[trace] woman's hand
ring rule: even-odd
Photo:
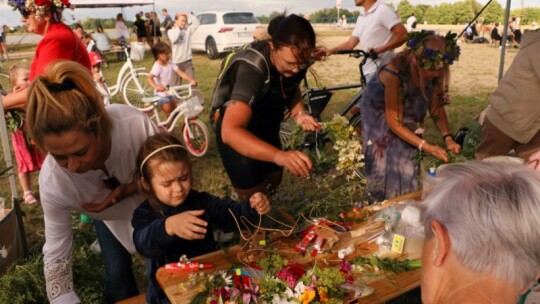
[[[201,216],[204,214],[204,210],[195,210],[191,211],[188,211],[168,217],[165,222],[165,228],[168,235],[173,236],[177,236],[184,239],[189,240],[204,239],[205,235],[207,231],[206,227],[209,226],[207,222],[199,218]]]
[[[127,185],[121,185],[117,187],[106,196],[100,203],[96,204],[95,204],[91,202],[82,204],[82,208],[87,212],[89,212],[98,213],[114,205],[120,200]]]
[[[308,156],[303,153],[299,151],[279,151],[276,155],[273,162],[280,166],[287,168],[293,175],[297,176],[308,177],[309,173],[313,166],[311,161]]]
[[[447,154],[445,150],[442,148],[438,146],[429,144],[425,144],[424,147],[424,151],[445,162],[448,162]]]
[[[297,125],[301,125],[304,131],[315,131],[321,128],[319,124],[315,119],[314,117],[306,113],[302,112],[301,113],[294,115],[294,120]]]
[[[456,154],[460,152],[461,148],[461,146],[455,142],[451,136],[449,136],[445,138],[445,142],[447,149],[451,151]]]
[[[269,201],[267,196],[262,193],[258,192],[251,196],[249,200],[250,204],[250,206],[258,212],[258,214],[262,215],[268,213],[270,210],[270,206]]]

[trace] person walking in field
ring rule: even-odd
[[[184,72],[193,79],[195,79],[195,72],[192,61],[191,37],[193,33],[199,26],[199,21],[194,15],[181,12],[177,12],[175,19],[175,23],[168,33],[168,37],[171,43],[172,51],[172,62],[177,65],[180,70]],[[180,83],[182,82],[180,78]]]

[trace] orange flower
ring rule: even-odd
[[[316,296],[315,290],[305,290],[303,294],[300,296],[299,301],[303,304],[307,304],[311,303],[311,301],[315,298],[315,294]]]
[[[318,292],[321,303],[328,303],[329,299],[328,298],[327,289],[324,287],[318,287]]]

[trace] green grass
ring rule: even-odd
[[[353,206],[358,196],[358,189],[348,188],[337,181],[324,176],[313,176],[310,180],[299,179],[285,174],[280,192],[275,196],[273,204],[284,207],[293,206],[295,211],[309,214],[316,205],[317,214],[321,215],[339,212]],[[23,205],[22,208],[25,214],[24,222],[30,247],[31,257],[22,261],[1,279],[0,293],[20,301],[15,300],[9,303],[39,303],[43,300],[45,286],[43,281],[41,249],[44,242],[43,216],[40,205],[29,206]],[[76,239],[75,257],[74,266],[76,270],[76,291],[84,295],[84,303],[100,303],[100,297],[103,280],[101,259],[89,250],[88,246],[95,238],[92,232],[83,231],[77,228],[78,217],[75,212],[73,217]],[[194,188],[222,196],[231,194],[231,187],[220,160],[215,144],[214,135],[211,131],[210,149],[203,158],[193,158]],[[471,121],[487,104],[487,94],[476,96],[453,96],[452,104],[447,108],[453,132],[457,131],[459,127],[468,125]],[[220,65],[220,60],[208,60],[204,54],[196,53],[193,58],[196,78],[205,97],[205,110],[201,116],[202,121],[208,122],[210,98]],[[354,91],[336,93],[330,104],[322,117],[329,120],[354,95]],[[102,70],[110,86],[114,84],[116,77],[123,63],[116,60],[116,54],[108,57],[110,63],[109,67]],[[442,143],[441,134],[428,122],[426,138],[429,142]],[[142,287],[145,283],[142,258],[137,257],[136,274]],[[7,179],[1,179],[0,184],[0,196],[10,197]],[[137,67],[145,67],[148,71],[154,61],[147,51],[145,61],[136,64]],[[343,83],[353,83],[358,79],[358,75],[348,75],[343,79]],[[37,192],[37,173],[33,174],[34,188]],[[16,61],[4,61],[4,70]],[[339,36],[349,36],[349,31],[338,31]],[[336,31],[319,33],[323,36],[336,34]],[[113,96],[113,102],[121,102],[119,98]],[[24,279],[20,279],[21,274],[24,274]],[[33,287],[26,291],[27,286]]]

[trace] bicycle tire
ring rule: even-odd
[[[205,124],[201,120],[197,119],[192,119],[187,121],[188,122],[193,138],[190,138],[189,134],[188,129],[185,124],[182,127],[182,138],[188,151],[195,157],[201,157],[205,155],[208,150],[209,142],[209,135],[208,130]]]
[[[139,109],[141,111],[149,111],[153,109],[153,104],[142,101],[142,98],[147,97],[154,97],[154,89],[148,84],[147,79],[149,73],[145,72],[137,72],[135,79],[133,75],[129,75],[123,83],[122,86],[122,97],[125,103],[132,107]],[[140,90],[135,81],[138,81],[142,90]]]

